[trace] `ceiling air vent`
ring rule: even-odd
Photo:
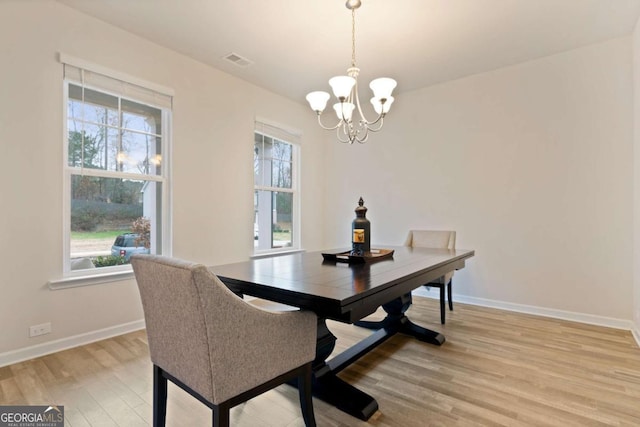
[[[253,62],[246,58],[242,57],[242,56],[232,52],[223,57],[226,60],[241,68],[246,68],[253,64]]]

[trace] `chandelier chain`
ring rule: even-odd
[[[355,16],[356,8],[352,9],[352,67],[356,66],[355,45]]]

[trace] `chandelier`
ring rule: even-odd
[[[361,5],[361,0],[347,0],[346,7],[352,11],[352,52],[351,67],[347,69],[347,75],[333,77],[328,81],[338,101],[333,107],[339,122],[334,126],[326,126],[322,123],[321,116],[330,97],[329,93],[322,91],[316,91],[309,93],[306,97],[312,110],[316,112],[319,125],[326,130],[336,130],[337,137],[340,142],[353,144],[353,142],[363,143],[367,141],[370,132],[378,132],[382,127],[384,118],[394,100],[391,94],[397,84],[394,79],[384,77],[373,80],[369,85],[374,94],[370,101],[378,117],[370,122],[363,113],[358,95],[358,77],[360,69],[356,67],[355,50],[355,12]],[[357,112],[359,119],[355,117]]]

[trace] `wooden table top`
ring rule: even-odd
[[[350,264],[324,260],[322,254],[348,250],[342,249],[313,252],[305,252],[255,259],[243,262],[211,267],[211,271],[215,274],[234,292],[250,295],[314,311],[321,317],[352,323],[374,312],[379,306],[451,271],[463,268],[466,260],[474,255],[474,251],[461,249],[455,250],[384,246],[384,249],[394,249],[393,258],[362,264]]]

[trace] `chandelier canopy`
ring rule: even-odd
[[[316,91],[309,93],[306,97],[312,110],[316,112],[319,125],[326,130],[336,130],[339,142],[354,144],[355,140],[360,143],[366,142],[370,132],[377,132],[382,128],[385,115],[387,114],[394,99],[391,95],[397,84],[394,79],[384,77],[373,80],[369,85],[373,92],[373,96],[370,101],[375,111],[378,115],[374,121],[368,121],[362,111],[358,95],[358,77],[360,69],[356,67],[355,44],[355,12],[361,5],[361,0],[347,0],[346,7],[352,11],[352,54],[351,67],[347,69],[347,75],[333,77],[328,81],[338,101],[333,107],[339,122],[334,126],[325,126],[320,119],[330,97],[329,93],[322,91]]]

